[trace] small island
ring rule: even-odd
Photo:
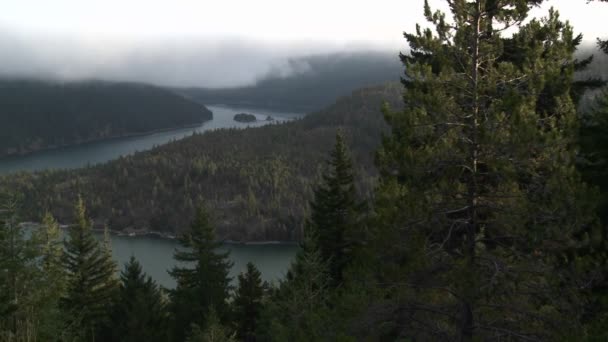
[[[244,113],[238,113],[240,114],[236,114],[233,119],[238,122],[253,122],[257,121],[256,115]]]

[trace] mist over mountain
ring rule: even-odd
[[[307,65],[296,62],[304,56],[354,52],[363,50],[382,51],[391,51],[394,57],[397,53],[397,48],[377,47],[370,44],[311,42],[306,41],[274,42],[233,37],[194,38],[190,37],[143,39],[94,37],[89,38],[55,35],[42,36],[2,31],[0,25],[0,49],[2,56],[0,67],[0,77],[25,78],[66,81],[97,80],[138,82],[171,87],[196,87],[217,88],[249,86],[268,75],[278,75],[285,77],[298,74],[307,69]]]
[[[275,68],[257,81],[255,85],[223,89],[193,88],[175,89],[178,93],[204,104],[224,104],[253,107],[308,111],[318,110],[333,103],[336,98],[349,95],[353,91],[359,88],[381,84],[390,81],[398,81],[403,67],[396,53],[371,51],[361,51],[352,53],[337,53],[289,59],[285,69]]]

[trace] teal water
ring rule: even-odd
[[[255,127],[273,123],[279,123],[301,117],[302,113],[272,111],[215,105],[206,107],[213,112],[213,119],[195,127],[176,129],[145,135],[123,138],[119,138],[36,152],[23,156],[14,156],[0,159],[0,175],[20,171],[32,171],[50,169],[72,169],[101,163],[140,151],[148,150],[156,146],[162,145],[174,140],[178,140],[195,133],[224,128],[240,128]],[[250,113],[256,115],[258,121],[251,123],[241,123],[233,120],[234,115],[242,112]],[[266,121],[266,116],[272,116],[275,121]]]
[[[175,282],[166,272],[176,264],[172,258],[174,250],[179,247],[178,241],[151,237],[138,237],[112,236],[112,251],[114,259],[122,270],[126,262],[133,256],[141,263],[143,271],[149,275],[159,284],[170,289],[175,286]],[[233,278],[233,282],[236,282],[236,276],[246,269],[247,262],[253,262],[261,272],[263,281],[276,282],[283,278],[298,249],[297,245],[283,244],[250,245],[236,244],[223,244],[222,251],[229,250],[231,260],[234,264],[230,273]]]
[[[49,169],[72,169],[101,163],[139,151],[143,151],[190,135],[194,133],[224,128],[246,128],[287,121],[301,117],[302,113],[269,111],[215,105],[217,106],[207,106],[213,113],[213,119],[195,127],[171,130],[146,135],[108,140],[38,152],[26,155],[0,159],[0,175],[20,171],[31,171]],[[136,237],[112,236],[113,256],[121,269],[133,254],[142,264],[143,270],[161,285],[170,288],[176,286],[173,280],[166,271],[174,266],[173,251],[178,245],[177,241],[150,237]],[[230,257],[234,264],[230,274],[234,277],[245,269],[246,262],[252,261],[262,273],[262,278],[267,281],[276,281],[284,276],[297,250],[298,246],[285,244],[247,245],[226,244],[223,248],[231,251]],[[255,114],[259,121],[252,123],[240,123],[233,120],[234,115],[242,112]],[[271,122],[265,120],[267,116],[272,116],[275,120]]]

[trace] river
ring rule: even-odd
[[[193,134],[216,129],[227,128],[240,128],[255,127],[273,123],[278,123],[302,117],[302,113],[288,112],[282,112],[215,105],[206,107],[213,112],[213,119],[194,127],[169,130],[151,134],[129,137],[112,139],[41,151],[22,156],[13,156],[0,159],[0,175],[20,171],[34,171],[48,169],[67,169],[83,167],[104,162],[139,151],[143,151]],[[233,120],[234,115],[242,112],[254,114],[258,120],[251,123],[241,123]],[[267,116],[271,116],[275,121],[266,121]]]
[[[113,139],[37,152],[23,156],[14,156],[0,159],[0,175],[21,171],[33,171],[49,169],[64,169],[77,168],[105,162],[126,155],[145,150],[197,133],[222,128],[246,128],[287,121],[302,117],[302,113],[263,110],[215,105],[206,107],[213,112],[213,119],[195,127],[170,130],[146,135]],[[112,236],[112,254],[120,270],[133,254],[142,264],[142,269],[161,285],[170,288],[176,286],[173,280],[166,272],[175,264],[172,258],[173,252],[178,245],[177,241],[150,237],[138,237]],[[297,245],[281,244],[249,245],[237,244],[225,244],[223,248],[231,251],[230,257],[234,264],[230,274],[236,279],[236,275],[245,269],[246,262],[252,261],[259,269],[265,281],[276,281],[284,276],[297,250]],[[251,123],[241,123],[233,120],[234,115],[243,112],[256,115],[258,121]],[[271,116],[275,121],[266,121],[267,116]]]

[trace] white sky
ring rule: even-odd
[[[153,81],[160,79],[172,84],[195,84],[220,86],[253,82],[259,76],[291,56],[322,52],[329,52],[368,48],[396,51],[405,49],[404,31],[412,31],[416,22],[423,23],[422,14],[424,0],[138,0],[0,0],[0,74],[40,74],[68,78],[114,77],[133,72],[132,80]],[[608,16],[608,3],[596,3],[586,4],[587,0],[548,0],[541,10],[534,11],[539,15],[545,14],[549,6],[555,6],[564,18],[569,20],[577,32],[583,32],[586,40],[594,40],[598,36],[608,36],[604,23]],[[430,0],[432,6],[443,4],[443,0]]]
[[[423,0],[298,0],[133,0],[0,0],[0,28],[23,33],[73,35],[95,38],[102,36],[137,38],[160,37],[201,37],[234,36],[275,41],[298,40],[308,40],[336,42],[354,41],[398,43],[403,30],[411,30],[415,22],[420,22]],[[603,29],[604,20],[608,17],[608,4],[593,3],[587,5],[585,0],[548,0],[545,8],[552,5],[559,9],[562,16],[570,20],[577,30],[585,32],[588,37],[606,34],[608,30]],[[441,0],[431,0],[431,4],[441,3]]]

